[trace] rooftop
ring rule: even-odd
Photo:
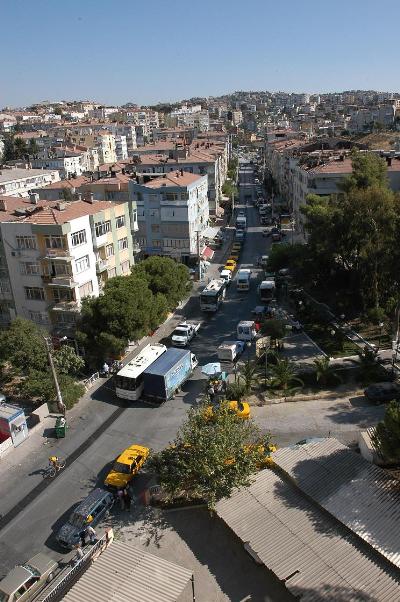
[[[37,177],[41,175],[47,175],[49,176],[55,173],[58,174],[57,170],[28,169],[17,168],[11,169],[2,169],[0,172],[0,184],[16,180],[26,179],[32,177]]]
[[[164,187],[185,187],[199,180],[204,177],[204,176],[183,171],[184,170],[173,171],[163,175],[163,176],[156,178],[143,185],[147,188],[157,189]]]
[[[60,225],[86,215],[93,215],[101,211],[111,208],[114,208],[119,204],[111,201],[75,201],[71,202],[40,200],[34,204],[30,202],[30,199],[23,199],[15,197],[0,196],[0,222],[20,222],[38,224],[53,224]]]

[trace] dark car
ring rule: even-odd
[[[364,390],[364,395],[368,400],[377,404],[390,401],[400,397],[400,384],[393,382],[382,382],[371,385]]]

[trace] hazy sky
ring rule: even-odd
[[[398,47],[400,12],[400,0],[336,0],[332,2],[321,0],[200,0],[139,0],[0,0],[0,105],[23,106],[40,100],[73,99],[92,99],[111,104],[121,104],[129,101],[145,104],[198,96],[218,95],[238,90],[330,91],[352,89],[400,90]]]

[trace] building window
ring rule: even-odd
[[[59,288],[61,289],[54,288],[56,289],[53,289],[53,296],[54,300],[56,303],[63,302],[68,302],[73,300],[72,291],[68,289]]]
[[[154,233],[158,233],[160,230],[160,225],[156,224],[152,224],[151,227],[151,231]]]
[[[118,247],[119,251],[121,251],[127,249],[128,249],[128,241],[127,237],[125,237],[123,238],[118,240]]]
[[[90,268],[89,256],[87,255],[86,255],[76,260],[75,263],[76,273],[78,274]]]
[[[44,289],[39,287],[24,287],[26,299],[31,300],[39,301],[43,301],[45,300]]]
[[[7,280],[0,280],[0,293],[6,293],[10,292],[10,282]]]
[[[108,244],[110,245],[106,245],[106,256],[107,258],[113,256],[114,256],[115,252],[114,251],[114,245],[112,244]]]
[[[86,243],[87,238],[86,237],[86,230],[81,230],[77,232],[76,232],[71,235],[72,245],[73,247]]]
[[[125,215],[121,215],[116,218],[116,227],[117,229],[125,226]]]
[[[29,310],[28,312],[28,316],[30,320],[40,324],[47,323],[48,323],[48,319],[47,315],[39,311],[33,311]]]
[[[109,279],[115,277],[116,275],[116,269],[115,267],[108,270],[108,277]]]
[[[45,236],[45,242],[46,248],[51,249],[62,249],[66,248],[66,242],[64,237],[62,236]]]
[[[155,239],[154,241],[153,239],[153,244],[152,246],[157,248],[161,248],[162,246],[162,241],[160,240]]]
[[[36,249],[36,238],[32,236],[16,236],[16,241],[18,249]]]
[[[95,227],[96,237],[100,237],[105,234],[111,231],[111,222],[109,219],[108,221],[102,222],[96,222]]]
[[[81,300],[82,299],[92,294],[93,292],[93,285],[92,281],[90,281],[86,283],[79,287],[79,292]]]
[[[39,263],[33,262],[24,262],[20,264],[20,273],[24,275],[39,275],[40,273],[40,267]]]
[[[123,274],[125,274],[129,273],[130,269],[130,261],[128,260],[121,263],[121,270]]]

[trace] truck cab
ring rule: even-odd
[[[221,271],[220,277],[225,281],[227,286],[229,286],[231,283],[232,278],[232,274],[231,270],[229,270],[225,269]]]

